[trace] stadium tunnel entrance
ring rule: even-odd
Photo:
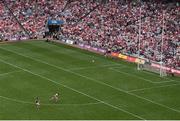
[[[58,20],[48,20],[46,24],[46,29],[45,36],[43,37],[47,38],[45,37],[49,37],[52,38],[50,37],[57,38],[60,30],[61,30],[61,25],[65,22]]]

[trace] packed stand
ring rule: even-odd
[[[85,18],[76,26],[72,24],[65,24],[63,30],[64,34],[67,36],[78,39],[80,42],[84,43],[89,44],[95,47],[99,47],[105,49],[110,49],[115,52],[118,52],[131,55],[138,56],[138,52],[139,48],[138,44],[139,42],[139,28],[140,12],[141,14],[141,24],[140,51],[140,55],[151,60],[161,62],[161,51],[163,56],[163,62],[169,65],[170,64],[178,68],[180,67],[180,39],[179,35],[180,35],[179,27],[180,23],[179,24],[180,15],[178,11],[180,11],[180,7],[173,4],[169,4],[153,3],[144,2],[140,5],[136,3],[123,3],[123,4],[116,0],[112,0],[107,4],[101,5],[89,15]],[[163,44],[162,46],[162,41],[163,15],[164,10],[164,29]]]
[[[11,16],[9,12],[5,7],[1,1],[0,4],[0,39],[3,40],[21,40],[19,39],[26,36],[26,34],[25,33],[14,18]]]
[[[64,20],[65,22],[62,28],[61,34],[66,37],[73,39],[80,43],[88,44],[94,47],[98,47],[106,50],[110,49],[114,52],[117,52],[131,55],[138,56],[139,44],[138,44],[140,39],[140,53],[141,57],[160,62],[161,60],[161,49],[163,52],[163,61],[167,64],[171,64],[178,68],[180,67],[180,29],[179,31],[180,23],[180,7],[172,3],[167,4],[143,2],[140,4],[133,2],[129,2],[114,0],[109,0],[109,2],[103,4],[94,0],[79,0],[71,1],[68,5],[66,0],[28,0],[6,0],[9,7],[20,22],[23,26],[25,30],[29,32],[31,36],[42,36],[46,30],[45,24],[48,19],[57,19]],[[0,21],[4,25],[0,28],[4,36],[19,36],[18,34],[23,32],[16,21],[9,14],[2,4],[0,10],[1,10],[0,14],[2,17]],[[163,13],[164,11],[164,25],[163,48],[161,48],[162,44]],[[139,22],[141,16],[141,28],[139,28]],[[141,36],[139,40],[139,29],[141,29]]]

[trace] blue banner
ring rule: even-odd
[[[64,22],[65,21],[59,20],[48,20],[47,24],[50,25],[62,25]]]

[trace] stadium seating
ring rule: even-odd
[[[128,3],[116,0],[110,0],[106,3],[101,3],[94,0],[80,0],[76,1],[54,0],[49,1],[45,0],[6,0],[7,7],[5,7],[5,3],[1,2],[0,5],[0,33],[3,38],[8,39],[15,38],[19,38],[23,36],[27,36],[25,30],[32,36],[43,36],[44,32],[46,31],[45,27],[45,23],[48,18],[56,19],[60,19],[66,21],[62,28],[62,32],[64,36],[75,39],[78,42],[85,43],[95,47],[106,49],[110,49],[114,52],[118,52],[126,54],[135,55],[135,57],[138,53],[138,35],[139,29],[140,7],[139,3],[128,2]],[[179,69],[180,65],[180,28],[179,30],[180,22],[179,18],[180,14],[180,7],[174,3],[163,4],[161,3],[156,3],[142,2],[141,5],[142,12],[141,13],[142,26],[141,27],[141,34],[140,55],[151,60],[160,62],[161,48],[163,51],[163,61],[168,65],[172,65]],[[163,10],[164,12],[164,24],[165,28],[164,31],[164,44],[162,49],[161,47],[161,39],[163,23]],[[17,20],[13,17],[8,8],[10,8]],[[17,21],[23,26],[21,27]]]

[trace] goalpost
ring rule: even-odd
[[[140,46],[141,42],[140,44],[141,40],[140,42],[141,38],[141,0],[140,2],[140,12],[139,25],[139,29],[138,34],[139,32],[138,37],[138,58],[140,58]],[[140,70],[140,63],[138,63],[137,66],[137,70]]]
[[[164,10],[163,12],[163,16],[162,14],[163,18],[163,25],[162,29],[161,42],[161,59],[160,66],[161,64],[160,71],[160,77],[163,77],[164,76],[163,63],[163,52],[164,38]],[[167,75],[167,74],[166,73],[166,75]]]
[[[140,66],[140,70],[151,72],[156,73],[160,75],[160,77],[164,77],[167,76],[167,72],[165,68],[164,67],[166,66],[162,65],[158,65],[160,66],[160,68],[156,67],[154,67],[149,63],[144,63],[146,64],[141,64]],[[154,61],[154,63],[155,63],[155,62]]]
[[[154,73],[158,73],[160,76],[161,77],[167,76],[167,74],[166,69],[162,68],[165,66],[163,62],[163,53],[164,37],[164,10],[163,12],[163,16],[162,14],[163,18],[163,23],[161,39],[161,53],[160,51],[161,55],[160,64],[160,68],[157,68],[153,67],[148,63],[143,64],[143,65],[139,63],[137,65],[137,70],[142,70],[149,71]],[[139,23],[138,38],[138,57],[140,60],[141,56],[140,58],[141,43],[141,23],[142,25],[141,20],[141,6],[140,7],[140,12]],[[141,5],[141,2],[140,4]]]

